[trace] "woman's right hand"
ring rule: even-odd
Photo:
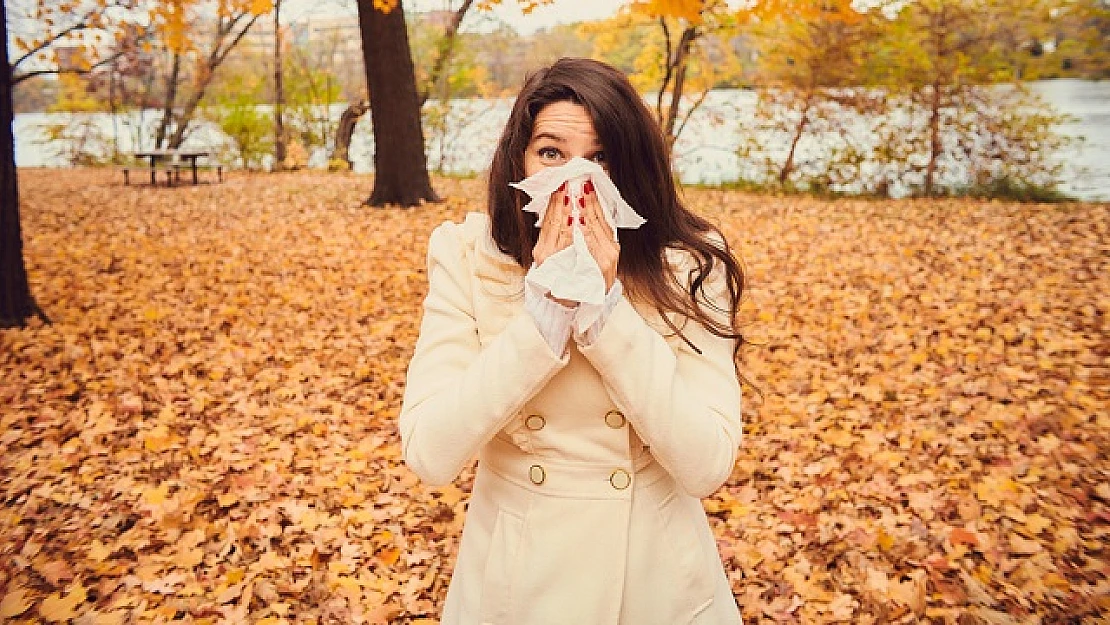
[[[549,257],[568,247],[572,244],[571,207],[566,182],[556,192],[551,195],[540,230],[539,237],[533,251],[533,263],[538,267]]]

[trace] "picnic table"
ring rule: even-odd
[[[198,159],[210,157],[213,152],[203,149],[153,149],[135,152],[134,156],[139,159],[149,160],[151,185],[157,185],[157,173],[159,163],[163,162],[167,163],[167,186],[171,186],[175,182],[180,182],[180,169],[190,169],[192,173],[192,181],[194,185],[199,184],[198,167]],[[222,182],[222,166],[216,165],[218,179]],[[125,184],[129,183],[128,170],[124,168]]]

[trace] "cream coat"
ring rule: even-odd
[[[428,254],[429,291],[416,350],[411,363],[400,423],[404,460],[423,479],[434,486],[450,482],[477,455],[479,462],[457,561],[442,616],[442,625],[736,625],[741,620],[699,498],[714,492],[730,474],[741,437],[739,388],[732,361],[733,342],[716,337],[692,323],[684,333],[703,352],[699,355],[677,337],[668,337],[660,318],[621,299],[593,344],[580,350],[572,344],[566,356],[554,354],[523,307],[523,269],[493,245],[486,215],[470,214],[463,224],[445,223],[432,233]]]

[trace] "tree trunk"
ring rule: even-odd
[[[163,105],[163,115],[156,134],[155,143],[155,148],[160,148],[164,145],[169,127],[173,118],[173,112],[175,104],[180,72],[180,66],[181,56],[178,52],[174,52],[170,76],[167,80],[165,99]]]
[[[225,42],[226,38],[234,33],[236,25],[243,19],[247,18],[246,12],[223,19],[218,26],[215,41],[207,59],[199,71],[194,92],[189,98],[175,122],[174,133],[168,143],[168,148],[177,150],[185,140],[189,125],[214,76],[215,72],[234,48],[243,38],[258,18],[258,15],[251,15],[243,28],[232,37],[230,41]]]
[[[419,100],[404,15],[403,1],[387,14],[375,9],[373,0],[358,0],[357,5],[375,141],[374,163],[375,167],[374,187],[367,204],[374,206],[391,205],[414,206],[426,201],[439,201],[430,183],[424,146]]]
[[[930,105],[929,138],[929,156],[925,174],[924,191],[926,196],[934,196],[936,170],[941,151],[940,130],[941,88],[938,81],[932,85],[932,91]]]
[[[688,61],[690,49],[698,34],[695,27],[686,27],[683,32],[678,43],[674,60],[674,80],[670,100],[670,104],[664,124],[663,133],[667,143],[669,153],[677,138],[675,131],[676,122],[684,88],[685,77],[688,67]]]
[[[275,137],[274,170],[279,171],[283,169],[286,155],[285,135],[283,125],[283,106],[284,102],[283,83],[283,73],[281,47],[280,16],[281,0],[275,0],[274,19],[274,43],[275,47],[274,60],[275,99],[274,104]]]
[[[780,186],[785,186],[786,181],[794,167],[794,160],[796,153],[796,148],[804,132],[809,120],[808,115],[811,107],[812,99],[814,95],[812,91],[807,94],[802,107],[801,118],[795,130],[786,160],[783,165],[778,176]]]
[[[341,116],[336,133],[335,147],[329,159],[341,159],[346,162],[349,169],[353,169],[353,164],[350,158],[349,150],[355,129],[359,120],[369,109],[369,104],[366,100],[355,103],[350,103]]]
[[[0,72],[0,328],[23,326],[27,318],[36,313],[45,319],[31,295],[23,258],[14,145],[12,87],[12,72],[7,70]],[[0,33],[7,39],[5,0],[0,0]],[[0,46],[0,67],[10,68],[7,46]]]
[[[475,0],[465,0],[454,14],[443,36],[437,45],[437,52],[425,87],[419,91],[419,100],[420,106],[424,104],[441,79],[443,73],[453,53],[459,28],[466,14]]]

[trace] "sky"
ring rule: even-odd
[[[489,14],[471,8],[463,24],[463,30],[478,30],[489,29],[494,20],[489,19],[489,15],[508,24],[521,34],[530,34],[540,29],[549,28],[559,23],[601,19],[614,15],[621,5],[627,4],[629,0],[560,0],[550,5],[537,8],[529,15],[523,15],[516,0],[502,0]],[[283,20],[296,21],[316,15],[355,15],[355,0],[283,0]],[[405,0],[405,12],[451,9],[451,4],[445,0]]]

